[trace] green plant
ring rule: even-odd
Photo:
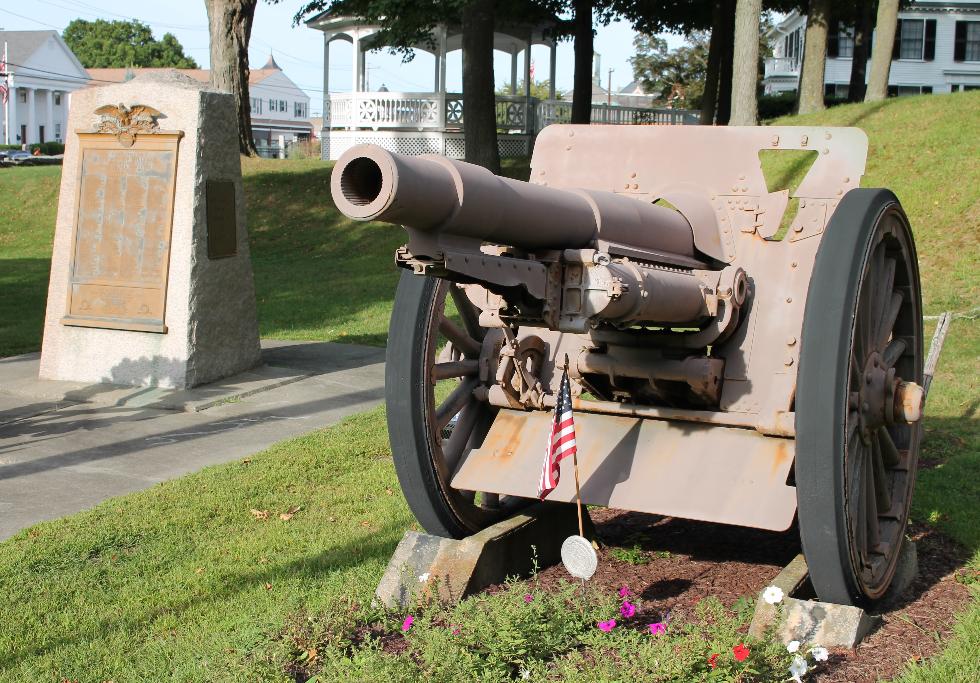
[[[634,545],[629,548],[612,548],[610,554],[618,561],[634,565],[641,565],[646,564],[651,560],[646,552],[641,549],[639,545]]]

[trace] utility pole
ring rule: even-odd
[[[4,119],[4,144],[9,146],[10,142],[9,117],[10,95],[10,76],[8,72],[7,55],[7,41],[4,41],[3,56],[2,64],[0,62],[0,76],[3,80],[2,95],[2,99]]]
[[[611,106],[611,97],[612,93],[611,86],[611,77],[615,69],[609,68],[607,75],[607,106]]]

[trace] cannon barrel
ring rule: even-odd
[[[392,153],[378,146],[363,144],[352,147],[339,158],[331,178],[331,192],[338,209],[355,220],[376,220],[399,224],[416,231],[465,237],[528,250],[545,249],[577,249],[610,244],[667,255],[696,258],[692,228],[682,214],[672,209],[611,192],[582,189],[559,189],[497,176],[482,167],[434,155],[409,156]]]

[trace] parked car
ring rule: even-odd
[[[29,152],[21,150],[15,150],[13,151],[7,152],[9,159],[13,161],[22,161],[31,158],[32,154]]]

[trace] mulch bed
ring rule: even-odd
[[[800,550],[797,530],[778,533],[598,508],[591,513],[602,545],[597,573],[589,583],[589,590],[614,591],[626,583],[634,595],[642,597],[642,611],[637,613],[637,622],[658,621],[669,613],[671,619],[685,619],[700,599],[713,595],[730,608],[741,596],[757,596]],[[935,530],[919,525],[910,526],[910,536],[917,544],[920,574],[901,595],[893,596],[876,610],[883,618],[883,625],[854,650],[835,649],[829,661],[806,680],[825,682],[869,683],[897,675],[908,661],[926,658],[937,653],[951,633],[955,618],[970,602],[970,591],[955,579],[969,556],[965,549]],[[651,555],[647,564],[632,564],[616,560],[613,549],[638,547]],[[544,589],[569,576],[560,565],[543,570],[537,578]]]

